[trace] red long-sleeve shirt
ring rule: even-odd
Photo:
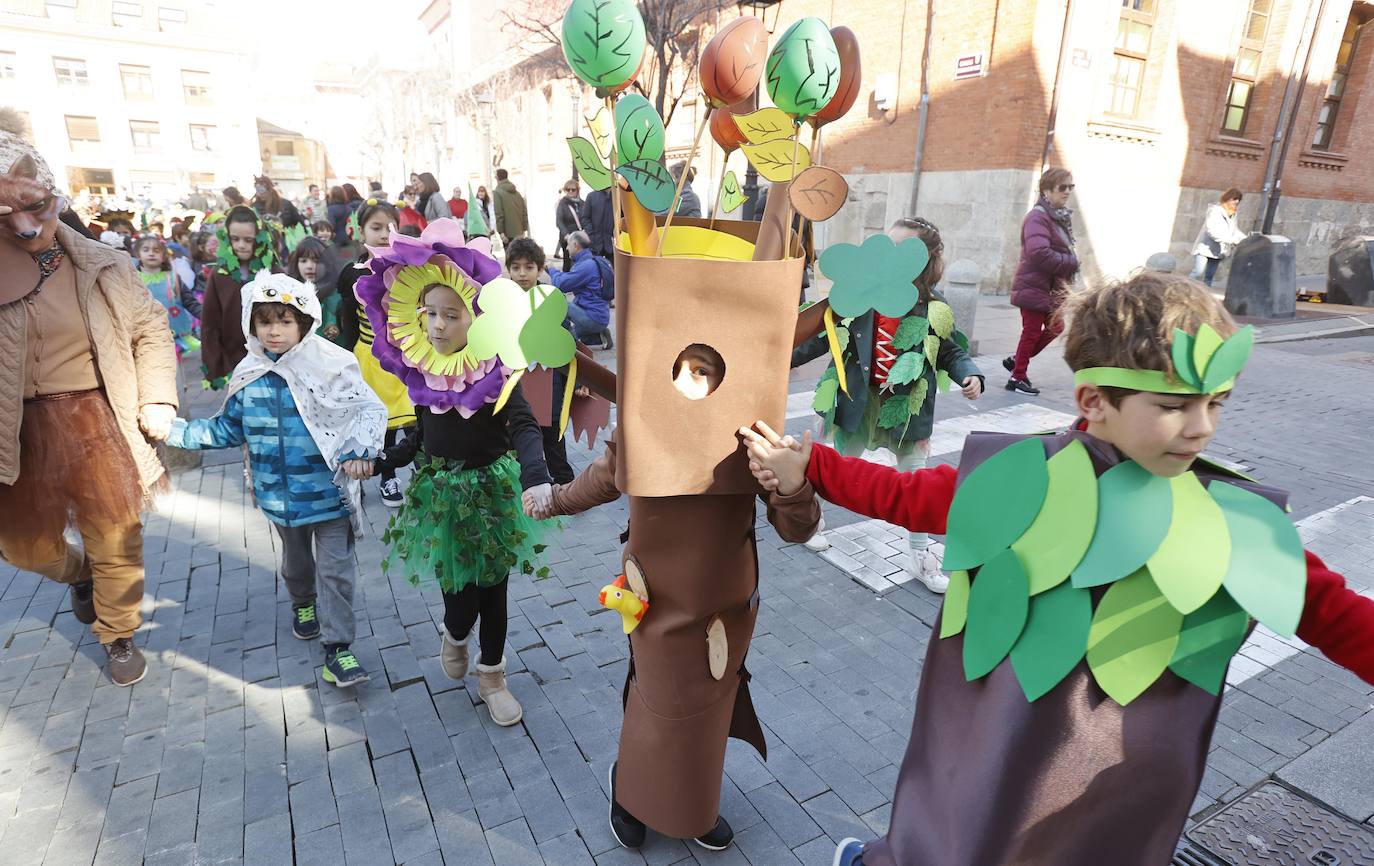
[[[857,458],[846,458],[824,445],[813,445],[806,475],[818,493],[830,502],[860,514],[884,520],[913,531],[945,534],[949,508],[953,500],[957,473],[954,467],[944,466],[904,473]],[[1374,685],[1374,601],[1349,589],[1343,577],[1327,568],[1320,558],[1308,550],[1306,600],[1296,636],[1322,651],[1329,659],[1353,672],[1364,680]]]

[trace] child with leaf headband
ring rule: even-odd
[[[857,458],[866,452],[887,449],[896,457],[898,471],[908,472],[925,467],[929,455],[936,391],[958,382],[966,399],[975,400],[982,394],[984,376],[967,354],[968,338],[956,329],[952,310],[935,287],[944,274],[943,244],[937,227],[922,218],[904,218],[895,222],[887,234],[872,237],[861,246],[835,244],[822,255],[822,267],[839,288],[831,297],[832,308],[838,301],[841,320],[833,332],[839,351],[819,381],[813,405],[840,454]],[[911,572],[932,592],[943,593],[949,585],[930,537],[925,531],[909,533]],[[832,352],[829,333],[821,333],[793,351],[793,368]],[[858,281],[875,278],[884,280],[885,296],[871,303],[851,290]],[[811,550],[824,550],[830,546],[822,530],[806,543]]]
[[[1228,665],[1257,621],[1280,635],[1295,635],[1374,684],[1374,602],[1355,593],[1302,544],[1285,510],[1286,494],[1199,459],[1252,347],[1253,328],[1239,328],[1203,286],[1181,277],[1149,273],[1089,292],[1077,302],[1066,347],[1081,418],[1068,432],[1043,437],[972,433],[958,466],[899,473],[767,430],[744,430],[757,479],[782,493],[810,482],[821,495],[856,512],[947,536],[945,566],[955,570],[922,671],[911,738],[898,778],[889,832],[879,841],[843,841],[834,861],[849,866],[1054,864],[1058,866],[1156,866],[1169,861],[1202,781]]]
[[[248,355],[247,340],[241,325],[240,289],[261,272],[280,273],[276,255],[276,241],[271,231],[250,207],[240,205],[231,208],[216,230],[218,242],[216,263],[207,266],[201,325],[202,358],[207,387],[219,389],[224,387],[237,364]]]
[[[370,349],[381,369],[400,380],[417,408],[417,424],[398,445],[387,448],[363,476],[416,463],[416,471],[383,538],[391,547],[383,569],[400,562],[411,583],[438,583],[445,609],[441,641],[441,665],[449,677],[463,681],[469,668],[468,644],[480,617],[479,694],[497,725],[518,724],[524,712],[506,685],[504,650],[507,620],[507,579],[512,567],[533,574],[543,528],[523,510],[522,495],[547,508],[551,496],[541,431],[518,386],[519,373],[564,349],[571,358],[573,338],[560,328],[567,304],[556,290],[532,310],[531,296],[501,274],[486,238],[466,240],[457,222],[439,218],[417,240],[392,232],[386,245],[371,248],[368,268],[353,286],[375,339]]]

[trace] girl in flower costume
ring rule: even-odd
[[[889,832],[868,845],[845,839],[836,855],[836,864],[978,866],[1011,864],[1153,866],[1169,861],[1202,780],[1228,665],[1256,621],[1283,635],[1299,637],[1374,684],[1374,602],[1353,592],[1313,554],[1305,552],[1285,509],[1286,494],[1196,459],[1213,436],[1222,406],[1251,349],[1253,329],[1239,329],[1219,303],[1197,283],[1169,275],[1147,274],[1088,293],[1077,305],[1066,348],[1082,419],[1069,431],[1051,436],[970,435],[959,466],[899,473],[766,431],[746,431],[756,478],[782,493],[807,483],[839,505],[920,531],[947,532],[945,566],[955,570],[922,672],[911,738],[898,779]]]
[[[957,381],[966,399],[977,399],[983,391],[984,376],[966,352],[967,338],[956,330],[952,310],[935,288],[944,273],[943,244],[937,227],[922,218],[904,218],[895,222],[885,237],[870,238],[861,248],[839,244],[822,255],[822,268],[829,266],[842,279],[847,265],[854,264],[902,284],[911,283],[919,290],[914,308],[893,317],[871,309],[842,319],[843,326],[833,330],[842,356],[833,360],[818,383],[814,405],[841,455],[857,457],[870,450],[887,449],[895,455],[899,472],[924,468],[929,455],[936,389]],[[933,592],[942,593],[949,584],[927,533],[912,532],[909,536],[912,573]],[[794,368],[832,351],[828,335],[822,333],[793,351]],[[830,546],[820,531],[806,545],[816,551]],[[841,388],[841,365],[845,374]]]
[[[523,711],[506,686],[504,648],[507,619],[507,576],[514,566],[529,574],[542,547],[540,525],[522,510],[522,491],[542,506],[550,503],[550,477],[544,461],[541,430],[518,387],[519,376],[533,363],[567,363],[573,351],[572,339],[560,327],[567,303],[558,292],[534,298],[504,278],[485,238],[466,242],[457,222],[438,219],[417,240],[393,232],[386,246],[368,248],[372,259],[354,288],[375,338],[370,347],[380,367],[403,383],[416,407],[417,423],[400,443],[385,450],[372,470],[394,470],[415,461],[417,468],[402,505],[383,537],[392,546],[383,568],[400,564],[408,580],[438,582],[445,606],[441,659],[445,673],[461,681],[468,671],[468,641],[480,617],[479,693],[497,725],[514,725]]]
[[[178,359],[185,353],[199,351],[200,341],[195,332],[196,317],[201,313],[202,307],[189,287],[183,284],[177,273],[173,271],[166,244],[158,236],[146,235],[138,240],[135,249],[140,277],[151,295],[167,310],[169,325],[173,334]]]

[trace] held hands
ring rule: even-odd
[[[575,387],[574,396],[579,397],[591,397],[591,390],[585,385],[579,385]]]
[[[522,506],[526,515],[536,520],[544,520],[555,516],[553,504],[552,485],[548,483],[544,483],[524,491],[522,495]]]
[[[150,439],[157,441],[165,441],[170,435],[172,423],[176,416],[176,408],[170,405],[153,403],[140,407],[137,418],[140,429]]]
[[[374,462],[369,459],[356,459],[343,462],[343,468],[347,476],[351,479],[361,481],[371,477],[374,473]]]
[[[754,428],[741,427],[738,432],[745,444],[750,460],[750,470],[764,489],[785,496],[793,495],[804,486],[806,478],[805,474],[812,450],[811,434],[808,430],[799,444],[792,436],[781,436],[760,420],[755,422]]]
[[[962,392],[964,397],[969,400],[976,400],[983,392],[983,380],[977,376],[970,376],[961,383]]]

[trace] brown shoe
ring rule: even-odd
[[[130,638],[121,638],[104,645],[108,658],[107,669],[113,682],[120,686],[130,686],[140,681],[146,673],[146,661],[141,651],[135,646]]]
[[[70,596],[72,613],[79,622],[89,625],[96,621],[96,612],[93,599],[93,584],[91,580],[70,585]]]

